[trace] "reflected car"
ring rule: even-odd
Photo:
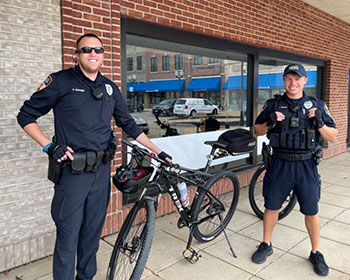
[[[148,134],[150,129],[148,124],[146,120],[142,118],[138,117],[133,117],[133,118],[138,126],[141,128],[142,132],[144,132],[147,136]]]
[[[179,98],[176,102],[174,108],[174,114],[178,116],[188,116],[195,117],[197,113],[214,114],[212,115],[218,114],[219,110],[218,106],[211,103],[209,100],[201,98]]]
[[[155,115],[170,116],[174,115],[173,114],[174,105],[177,99],[166,99],[161,102],[153,107],[152,112]]]

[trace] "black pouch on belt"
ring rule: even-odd
[[[63,167],[61,162],[57,162],[57,160],[51,158],[49,159],[48,172],[48,179],[53,182],[53,183],[58,184],[61,176]]]
[[[74,159],[71,163],[72,173],[74,174],[78,174],[83,173],[86,165],[86,153],[74,153]]]
[[[96,163],[96,153],[93,151],[89,151],[87,152],[86,153],[86,165],[85,170],[86,172],[90,172],[93,171],[95,163]]]
[[[300,142],[299,149],[305,149],[306,147],[306,135],[305,130],[302,130],[300,133]]]

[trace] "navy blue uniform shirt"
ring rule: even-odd
[[[56,140],[57,144],[64,144],[70,146],[75,152],[94,151],[99,151],[104,149],[109,145],[111,128],[110,123],[112,116],[115,118],[116,124],[124,130],[127,134],[136,139],[142,132],[128,112],[125,102],[118,87],[111,81],[105,77],[99,72],[94,82],[86,77],[77,65],[74,72],[72,68],[51,74],[39,87],[29,100],[25,101],[17,117],[18,122],[22,128],[28,124],[35,123],[37,118],[48,113],[53,108]],[[92,95],[92,88],[99,88],[103,93],[103,98],[99,100]]]
[[[264,104],[264,106],[262,110],[258,116],[255,122],[255,124],[262,124],[266,122],[269,118],[270,113],[271,113],[275,111],[279,111],[284,112],[282,110],[276,109],[276,102],[278,102],[274,97],[273,99],[266,100],[268,101]],[[330,115],[329,111],[325,102],[319,99],[314,98],[314,102],[317,108],[317,109],[321,111],[322,113],[322,118],[324,122],[327,126],[336,128],[336,125]],[[281,98],[282,101],[286,99],[287,99],[291,102],[295,103],[297,105],[306,107],[305,106],[305,102],[310,102],[311,98],[304,93],[303,92],[303,97],[300,99],[296,100],[290,99],[288,98],[286,93],[284,93]],[[315,129],[316,133],[316,145],[317,145],[319,141],[320,135],[317,128]],[[298,152],[301,150],[294,150],[294,152]],[[314,107],[314,104],[311,105]],[[286,110],[288,110],[287,107]]]

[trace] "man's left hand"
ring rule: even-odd
[[[322,128],[324,126],[324,122],[322,118],[322,111],[317,108],[312,108],[309,110],[308,117],[310,118],[314,118],[314,125],[318,128]]]

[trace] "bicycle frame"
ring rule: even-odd
[[[200,257],[196,251],[191,246],[193,235],[193,230],[194,226],[198,225],[216,216],[218,216],[221,222],[221,213],[225,211],[225,208],[221,201],[216,198],[210,191],[205,188],[206,180],[204,180],[215,175],[207,172],[211,164],[212,160],[226,156],[227,156],[227,152],[220,150],[217,153],[218,146],[212,146],[211,152],[207,157],[207,162],[203,172],[180,166],[179,165],[177,170],[171,170],[175,165],[156,159],[161,164],[156,168],[156,172],[151,182],[145,185],[136,203],[140,203],[146,199],[153,200],[156,212],[163,192],[168,192],[181,217],[178,223],[179,228],[186,226],[190,228],[189,238],[187,244],[186,249],[183,253],[184,258],[193,263],[197,261]],[[179,181],[184,181],[189,185],[193,185],[205,191],[211,201],[214,200],[220,205],[219,210],[204,217],[199,220],[192,220],[193,205],[194,205],[200,193],[197,191],[190,208],[183,206],[180,200],[180,195],[176,186]],[[157,199],[146,195],[147,188],[156,186],[158,190]],[[131,154],[131,162],[139,156],[142,157],[142,154],[138,154],[134,150]],[[165,184],[165,188],[158,182],[164,177]],[[236,257],[227,237],[226,237],[232,253]],[[185,256],[186,251],[190,251],[190,256]],[[156,158],[151,154],[146,154],[152,158]],[[223,230],[226,236],[223,225],[221,224]],[[187,173],[181,175],[181,171]],[[136,148],[133,144],[134,149],[142,149],[140,148]],[[169,166],[169,170],[165,169]]]

